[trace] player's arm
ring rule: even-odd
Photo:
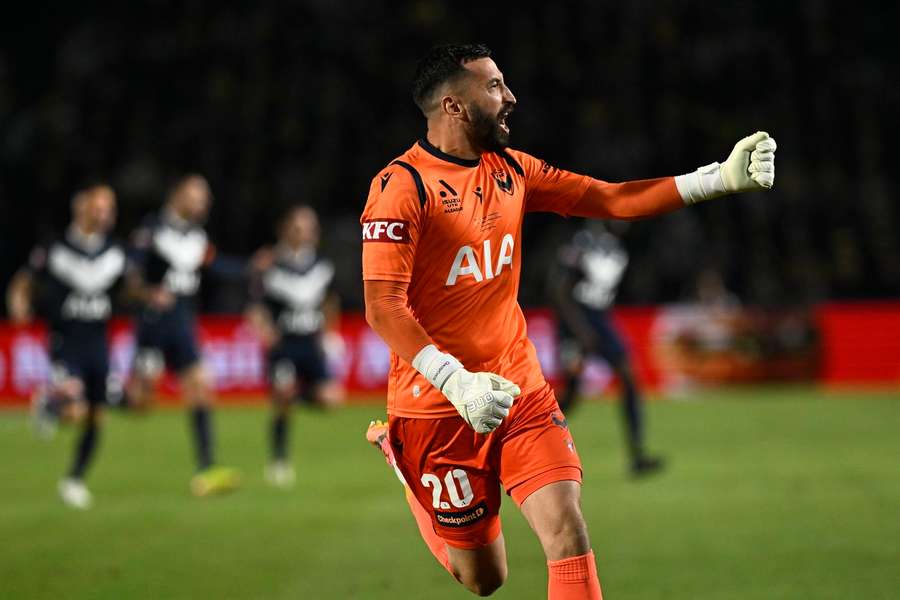
[[[439,350],[428,333],[416,319],[408,305],[407,289],[412,277],[421,221],[424,210],[411,176],[400,166],[395,165],[387,169],[373,180],[366,206],[361,219],[363,231],[363,271],[367,321],[397,355],[410,364],[444,395],[471,427],[479,433],[488,433],[497,427],[508,414],[514,397],[520,393],[518,386],[493,373],[473,373],[466,370],[457,358]]]
[[[8,314],[12,322],[17,325],[26,324],[31,321],[33,315],[32,306],[32,301],[34,286],[34,281],[31,272],[27,269],[22,269],[15,273],[11,280],[7,290],[7,304]]]
[[[251,302],[245,310],[245,317],[251,328],[256,334],[264,348],[270,348],[277,344],[280,336],[272,318],[271,313],[267,307],[261,302]]]
[[[466,370],[460,361],[450,354],[441,352],[426,331],[414,317],[407,304],[407,282],[367,280],[364,283],[367,321],[395,353],[414,367],[451,402],[466,422],[479,433],[488,433],[499,426],[508,413],[514,398],[521,392],[517,385],[494,373],[483,372],[473,373]]]
[[[123,297],[126,302],[134,302],[148,306],[158,310],[164,310],[174,304],[175,300],[174,296],[162,283],[154,284],[147,281],[144,270],[152,242],[152,232],[149,226],[143,225],[133,232],[127,251],[128,260],[123,291]]]
[[[409,309],[407,302],[407,291],[408,283],[404,282],[380,280],[365,280],[364,285],[366,320],[371,327],[400,358],[411,365],[420,351],[427,346],[434,346],[434,342]]]
[[[574,216],[631,220],[667,213],[682,207],[728,194],[771,189],[774,184],[774,154],[777,146],[774,139],[764,132],[758,132],[739,141],[723,164],[715,162],[684,175],[616,183],[610,183],[573,174],[550,167],[544,162],[539,170],[528,164],[535,160],[523,154],[526,173],[530,173],[528,184],[527,209],[533,211],[544,210]]]
[[[265,247],[254,254],[250,262],[252,268],[249,280],[249,301],[244,313],[245,319],[259,339],[263,347],[267,349],[271,348],[279,342],[280,334],[273,320],[273,312],[266,303],[265,289],[263,280],[267,269],[271,267],[274,262],[274,254],[269,247]]]
[[[38,245],[31,251],[27,263],[13,275],[8,286],[6,298],[8,314],[12,322],[19,325],[29,323],[33,317],[36,277],[45,272],[48,260],[48,248],[43,245]]]
[[[324,321],[324,330],[331,331],[338,329],[341,313],[341,309],[340,298],[337,293],[333,291],[329,291],[322,303],[321,309]]]
[[[207,251],[204,257],[203,266],[207,273],[216,278],[222,279],[239,280],[253,273],[256,268],[257,255],[249,259],[239,256],[221,253],[214,244],[210,243],[207,246]]]

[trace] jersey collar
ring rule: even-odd
[[[303,268],[308,266],[315,262],[316,256],[316,250],[311,246],[305,246],[298,249],[294,250],[284,244],[279,244],[276,248],[277,255],[292,265]]]
[[[442,151],[428,142],[427,138],[423,138],[418,141],[420,147],[433,156],[441,160],[461,166],[470,168],[478,166],[480,162],[480,158],[476,159],[464,159],[446,153]]]
[[[197,225],[179,216],[172,207],[167,205],[163,207],[161,214],[161,220],[172,227],[181,232],[186,233],[192,229]]]
[[[83,232],[80,228],[73,223],[69,227],[66,233],[66,238],[70,243],[88,254],[93,254],[99,251],[105,243],[105,236],[99,233],[87,234]]]

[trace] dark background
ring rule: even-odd
[[[319,1],[296,3],[260,1],[238,9],[227,3],[169,2],[122,3],[115,9],[73,3],[20,9],[0,26],[0,284],[4,285],[38,239],[65,226],[73,187],[89,178],[108,177],[119,195],[121,237],[160,204],[166,184],[177,174],[197,169],[210,179],[216,198],[208,229],[222,251],[241,255],[270,240],[275,217],[293,202],[310,203],[323,215],[324,249],[339,265],[339,282],[347,307],[361,306],[358,218],[373,174],[424,134],[424,122],[408,95],[415,60],[433,44],[452,41],[487,42],[520,104],[511,120],[514,146],[566,168],[612,181],[681,173],[726,156],[737,139],[762,128],[779,142],[776,191],[726,199],[629,227],[624,238],[633,259],[619,299],[631,303],[675,301],[691,296],[697,273],[710,268],[721,271],[729,288],[746,302],[767,305],[804,304],[830,298],[880,297],[900,295],[900,253],[896,171],[888,141],[898,139],[898,86],[890,81],[899,15],[895,5],[821,1],[721,3],[692,1],[560,2],[539,6],[485,3]],[[543,283],[556,246],[577,223],[549,215],[532,215],[526,221],[526,255],[521,298],[526,305],[543,303]],[[207,281],[206,310],[239,310],[242,283]]]

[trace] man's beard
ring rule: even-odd
[[[505,105],[497,115],[490,115],[486,112],[481,110],[477,105],[472,105],[469,109],[470,117],[472,141],[480,149],[490,152],[499,152],[508,147],[510,134],[500,126],[501,115],[511,112],[511,106]]]

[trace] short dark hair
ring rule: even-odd
[[[188,172],[171,179],[166,189],[166,193],[165,197],[167,201],[172,199],[178,191],[179,192],[189,182],[196,179],[202,180],[208,189],[211,199],[212,197],[211,187],[206,177],[202,174],[198,172]]]
[[[415,104],[427,115],[431,109],[432,97],[435,91],[441,84],[454,78],[464,72],[464,65],[472,60],[491,57],[491,50],[483,44],[449,44],[434,47],[418,62],[412,88],[412,93]]]
[[[283,211],[279,217],[277,227],[280,230],[289,223],[292,218],[299,213],[304,212],[308,212],[315,216],[318,221],[318,215],[315,209],[311,205],[305,204],[293,204]]]
[[[106,178],[94,177],[90,177],[82,180],[72,195],[70,201],[70,205],[74,205],[78,200],[85,197],[88,193],[101,188],[106,188],[115,193],[113,186],[109,182]]]

